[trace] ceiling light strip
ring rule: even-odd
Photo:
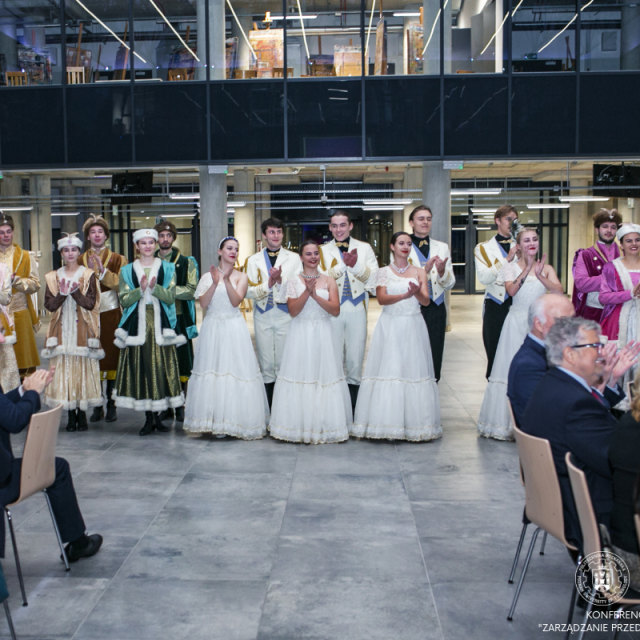
[[[365,52],[365,65],[368,61],[369,39],[371,34],[372,24],[375,8],[375,4],[376,0],[373,0],[367,34]]]
[[[153,0],[148,0],[169,27],[184,46],[194,58],[196,61],[201,62],[197,56],[194,51],[190,48],[166,17],[160,10]]]
[[[227,3],[236,22],[253,56],[257,61],[257,55],[255,51],[250,43],[248,38],[244,30],[241,25],[232,5],[230,0],[227,0]]]
[[[302,11],[300,3],[300,0],[296,0],[299,13],[302,33],[307,56],[308,61],[310,57],[309,47],[308,46],[305,29]],[[226,0],[229,1],[231,0]]]
[[[566,26],[559,32],[546,44],[540,49],[539,49],[538,53],[542,52],[546,48],[570,26],[577,18],[578,14],[575,14]],[[595,1],[591,0],[585,6],[580,9],[581,13],[583,11],[590,5]]]
[[[485,47],[481,52],[480,55],[483,55],[487,49],[500,32],[502,29],[509,15],[508,11],[504,17],[500,25],[489,41]]]

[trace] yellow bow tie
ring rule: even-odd
[[[428,245],[429,243],[428,239],[422,239],[418,245],[418,249],[419,248],[425,245]]]
[[[279,251],[274,252],[268,251],[268,256],[273,257],[275,257],[279,255]]]
[[[347,248],[349,247],[349,243],[347,242],[336,242],[336,247],[340,247],[339,248],[343,247]]]

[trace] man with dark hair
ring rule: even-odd
[[[281,220],[273,217],[263,221],[261,226],[262,238],[267,247],[246,259],[244,270],[248,277],[249,283],[246,297],[254,300],[254,327],[257,351],[269,404],[271,404],[275,382],[280,366],[286,336],[291,319],[286,304],[277,304],[274,299],[283,282],[298,275],[302,269],[299,255],[282,247],[284,236],[284,226]]]
[[[40,363],[36,342],[35,333],[40,329],[40,321],[31,299],[31,295],[37,292],[41,287],[37,265],[28,252],[13,242],[14,230],[14,222],[11,216],[0,213],[0,261],[6,265],[8,273],[11,274],[11,300],[8,306],[8,313],[14,327],[15,340],[14,349],[21,379],[33,372]]]
[[[415,265],[423,267],[427,274],[431,303],[427,306],[421,306],[421,311],[428,329],[433,359],[436,381],[440,380],[444,348],[447,319],[447,314],[445,302],[445,291],[454,287],[455,281],[448,244],[430,238],[433,215],[431,209],[423,204],[417,207],[410,213],[409,224],[414,231],[411,235],[412,247],[409,262]]]
[[[115,333],[122,317],[118,292],[121,268],[127,264],[127,258],[112,251],[106,244],[110,237],[109,225],[103,217],[91,214],[83,226],[83,232],[88,250],[79,257],[78,263],[93,270],[100,284],[100,340],[106,356],[100,361],[101,380],[106,380],[106,392],[107,402],[106,423],[117,420],[115,400],[111,397],[114,389],[119,356],[119,349],[114,345]],[[90,422],[96,422],[104,418],[104,410],[101,406],[94,409]]]
[[[577,250],[574,257],[573,266],[574,287],[572,300],[578,316],[600,322],[604,306],[598,300],[604,265],[620,257],[620,250],[615,241],[618,228],[622,223],[622,218],[616,210],[602,209],[593,216],[593,222],[598,238],[595,244],[590,248]]]
[[[485,378],[489,379],[504,322],[511,306],[512,298],[507,294],[504,284],[496,282],[497,277],[503,265],[508,262],[512,262],[516,257],[516,244],[511,232],[511,224],[519,217],[516,209],[511,205],[506,204],[498,208],[495,213],[495,223],[498,228],[498,233],[488,241],[480,243],[475,247],[474,254],[476,274],[480,282],[486,286],[483,309],[483,340],[488,362]]]
[[[158,248],[156,256],[175,265],[176,286],[175,305],[177,319],[175,328],[176,334],[183,335],[188,339],[185,344],[176,347],[181,385],[186,398],[187,386],[193,365],[194,355],[192,340],[198,336],[194,297],[199,278],[199,270],[195,258],[182,255],[179,249],[173,245],[177,239],[177,230],[174,224],[169,221],[164,220],[155,226],[158,236]],[[184,406],[175,408],[175,419],[179,422],[184,422]],[[173,409],[169,408],[161,413],[160,420],[173,418]]]
[[[368,243],[357,240],[350,236],[353,225],[347,212],[337,209],[330,214],[329,227],[334,239],[320,247],[321,264],[320,271],[336,280],[340,301],[340,315],[332,318],[334,335],[344,361],[344,368],[350,393],[352,405],[354,410],[361,380],[367,333],[367,318],[368,294],[365,288],[367,283],[379,268],[374,251]]]

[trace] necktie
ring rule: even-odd
[[[600,404],[604,404],[602,396],[595,390],[593,390],[592,389],[591,394]]]

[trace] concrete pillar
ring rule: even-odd
[[[568,232],[568,244],[567,259],[568,265],[567,292],[571,295],[573,288],[573,276],[572,271],[573,259],[576,251],[581,248],[585,248],[591,246],[595,239],[595,235],[592,218],[594,211],[594,207],[588,205],[593,204],[599,205],[600,203],[574,202],[570,204],[568,219],[569,223]],[[585,187],[584,195],[588,194],[586,190],[589,184],[588,180],[575,180],[571,179],[571,187]],[[572,188],[571,195],[581,195],[581,193]]]
[[[439,0],[424,0],[423,7],[423,48],[426,46],[423,56],[423,73],[426,75],[439,75],[440,71],[440,27],[439,20],[442,16],[439,12],[440,8],[440,4]],[[449,7],[451,3],[449,2],[447,6]],[[433,29],[433,36],[431,34]]]
[[[505,13],[504,6],[504,0],[495,0],[495,10],[494,33],[497,33],[494,43],[495,57],[495,65],[494,67],[495,73],[502,73],[504,64],[503,58],[504,28],[498,33]]]
[[[405,190],[416,189],[423,189],[423,173],[422,166],[417,167],[412,167],[405,169],[404,184]],[[405,205],[403,215],[403,223],[402,230],[412,233],[412,229],[409,224],[409,216],[412,210],[422,202],[421,194],[416,192],[406,191],[405,192],[406,197],[410,197],[416,199],[412,204]],[[394,231],[396,230],[394,225]]]
[[[210,65],[211,69],[210,76],[212,80],[218,80],[225,79],[225,0],[197,0],[197,54],[200,61],[196,69],[196,80],[206,80],[206,64]],[[209,7],[209,63],[206,59],[206,30],[205,7],[206,2]]]
[[[399,210],[397,211],[393,211],[393,233],[404,230],[404,210]],[[393,195],[396,198],[402,198],[403,196],[402,192],[398,190],[403,188],[403,181],[392,182],[393,188],[395,191]]]
[[[232,20],[232,35],[238,39],[237,50],[237,68],[246,70],[250,69],[252,56],[251,51],[242,33],[243,30],[247,37],[249,36],[249,32],[253,27],[252,15],[244,16],[238,15],[238,17],[242,30],[241,30],[235,20]]]
[[[622,0],[621,17],[621,70],[640,70],[640,4],[635,0]]]
[[[234,234],[239,242],[239,262],[242,266],[246,259],[255,253],[256,227],[255,204],[247,204],[246,206],[235,209],[234,222]],[[234,192],[240,192],[255,191],[255,171],[243,169],[242,170],[234,169]],[[239,195],[233,199],[250,202],[256,200],[255,196]]]
[[[0,20],[0,53],[5,56],[7,71],[13,71],[17,70],[18,61],[17,54],[17,45],[16,18],[9,16],[3,16]]]
[[[263,183],[256,179],[255,182],[255,190],[262,192],[254,199],[260,202],[259,209],[255,214],[255,235],[256,241],[262,239],[261,230],[261,225],[263,221],[271,217],[271,212],[270,205],[271,203],[270,196],[271,187],[270,183]],[[287,242],[286,238],[282,245],[286,247]],[[257,241],[254,246],[254,250],[258,249]]]
[[[30,178],[30,194],[36,203],[31,215],[32,241],[32,250],[36,251],[41,282],[44,282],[44,275],[53,270],[52,253],[53,249],[52,234],[51,203],[51,181],[48,175],[35,175]],[[43,285],[38,293],[38,306],[41,310],[44,305],[44,298],[45,288]]]
[[[433,219],[430,237],[451,246],[451,208],[450,203],[451,193],[451,181],[450,170],[443,169],[443,162],[424,162],[422,186],[423,190],[423,203],[432,209]],[[451,331],[450,306],[450,291],[446,291],[445,301],[447,308],[447,331]]]
[[[227,236],[228,227],[226,210],[227,202],[226,174],[210,174],[207,166],[199,167],[200,213],[201,253],[201,271],[205,272],[213,265],[218,265],[218,247],[221,239]]]
[[[0,181],[0,194],[4,198],[12,198],[11,204],[5,205],[10,207],[20,206],[25,202],[19,199],[22,195],[22,178],[15,176],[8,176]],[[28,243],[25,244],[24,228],[23,223],[23,213],[18,211],[7,212],[14,219],[14,242],[24,248],[28,248]]]

